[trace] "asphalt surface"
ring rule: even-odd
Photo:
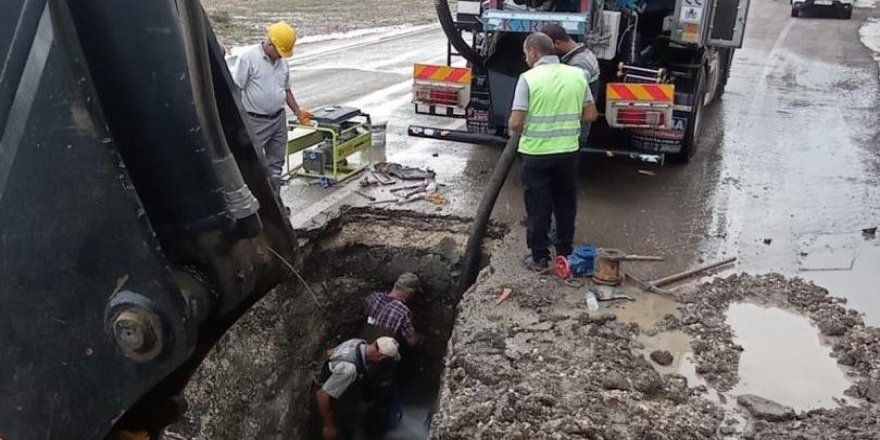
[[[815,280],[863,312],[870,323],[880,323],[880,297],[873,295],[880,280],[880,247],[877,240],[864,240],[860,230],[880,224],[880,140],[878,120],[878,66],[871,52],[859,41],[859,28],[867,17],[880,15],[880,9],[857,7],[852,20],[825,18],[790,18],[788,2],[761,0],[752,3],[744,48],[737,51],[724,97],[707,109],[702,137],[694,160],[689,165],[661,167],[627,160],[583,157],[576,242],[668,257],[665,262],[633,265],[632,272],[651,278],[729,256],[739,257],[737,270],[755,273],[779,272]],[[454,127],[462,122],[414,115],[410,99],[412,62],[443,63],[447,42],[437,26],[424,26],[378,34],[301,45],[293,59],[292,81],[297,98],[305,108],[344,104],[356,106],[388,122],[388,147],[374,152],[374,158],[435,170],[448,201],[441,212],[472,216],[500,149],[405,137],[410,123]],[[367,201],[352,193],[357,185],[323,189],[296,178],[283,189],[283,198],[292,209],[295,228],[320,222],[328,210],[344,204],[361,205]],[[493,214],[499,220],[516,224],[525,216],[517,167],[513,168]],[[435,212],[434,206],[422,201],[405,207]],[[371,191],[380,200],[388,197],[379,190]],[[523,236],[522,225],[515,232]]]

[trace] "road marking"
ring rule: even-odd
[[[726,201],[724,209],[720,212],[717,203],[713,213],[713,228],[716,235],[724,232],[728,237],[725,241],[728,245],[732,255],[737,254],[743,250],[741,243],[745,220],[745,210],[747,195],[743,185],[741,181],[735,185],[730,183],[719,185],[715,195],[716,200]],[[763,58],[765,62],[757,86],[752,89],[752,96],[747,107],[749,113],[754,115],[760,112],[765,103],[768,86],[768,79],[782,60],[776,55],[780,50],[795,21],[789,19],[778,35],[767,55]],[[719,182],[738,182],[738,178],[744,175],[743,169],[745,165],[741,153],[730,150],[724,153],[728,158],[719,176]]]
[[[292,57],[289,61],[290,65],[308,62],[313,59],[353,49],[360,48],[372,45],[383,44],[387,42],[411,37],[418,34],[425,34],[436,31],[440,25],[425,25],[427,26],[417,27],[406,32],[389,34],[379,34],[378,36],[366,41],[361,40],[350,44],[340,46],[336,46],[321,50],[317,50],[314,52],[309,52],[299,57]]]
[[[767,83],[767,79],[777,66],[780,60],[779,58],[774,56],[781,46],[795,22],[794,20],[788,20],[785,26],[780,32],[776,39],[765,60],[771,60],[765,64],[761,73],[758,85],[754,89],[752,101],[750,103],[750,110],[754,111],[758,107],[763,105],[763,100],[766,95]]]

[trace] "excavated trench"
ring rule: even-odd
[[[318,230],[302,233],[302,261],[296,265],[310,288],[306,288],[294,278],[271,293],[231,329],[205,361],[186,391],[190,406],[184,421],[168,431],[181,438],[240,439],[310,439],[309,422],[314,416],[312,407],[313,377],[320,367],[325,350],[351,337],[358,337],[365,321],[363,310],[364,299],[374,291],[388,291],[399,274],[408,271],[419,274],[424,290],[410,305],[417,330],[425,335],[424,347],[404,352],[397,377],[404,411],[404,421],[387,439],[414,439],[427,437],[427,419],[435,403],[448,339],[451,334],[456,305],[453,294],[470,225],[469,219],[426,215],[400,211],[348,210]],[[506,230],[496,224],[490,230],[483,248],[486,257]]]

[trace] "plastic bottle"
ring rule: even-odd
[[[599,309],[599,305],[597,297],[595,293],[591,290],[587,290],[584,296],[584,298],[590,311],[596,311]]]

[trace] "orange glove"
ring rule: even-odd
[[[301,125],[309,125],[311,124],[311,120],[312,114],[306,110],[302,109],[300,109],[300,113],[298,118]]]

